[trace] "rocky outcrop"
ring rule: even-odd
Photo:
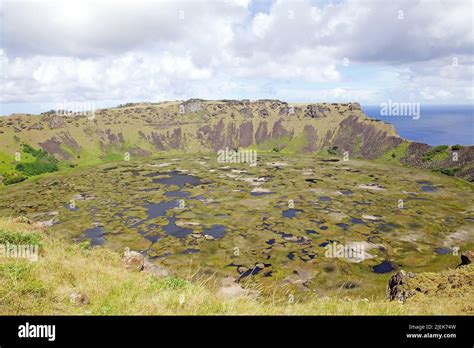
[[[39,143],[42,149],[49,153],[49,154],[54,156],[62,160],[67,160],[71,159],[71,155],[62,148],[63,143],[59,140],[54,137],[52,138],[47,140]]]
[[[474,266],[472,263],[474,256],[474,252],[470,251],[466,251],[461,254],[461,264],[455,269],[446,270],[438,273],[430,272],[414,274],[403,270],[400,271],[390,278],[387,289],[387,298],[392,301],[397,300],[401,302],[405,302],[410,298],[415,296],[448,297],[460,295],[469,296],[468,294],[473,294],[474,276]]]
[[[404,302],[406,301],[406,299],[414,295],[416,293],[410,289],[406,289],[406,285],[409,283],[407,279],[416,277],[416,275],[412,273],[408,273],[403,270],[401,270],[394,275],[390,278],[387,290],[387,296],[389,300],[398,300]]]
[[[388,151],[395,148],[402,143],[402,139],[396,136],[388,135],[386,130],[380,128],[374,123],[369,123],[362,119],[354,115],[346,118],[340,122],[339,128],[336,133],[330,144],[325,144],[326,147],[333,146],[337,146],[344,151],[348,151],[350,155],[354,156],[354,155],[369,159],[374,159],[379,157]]]

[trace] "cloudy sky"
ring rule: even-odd
[[[66,0],[57,2],[0,1],[0,18],[1,28],[0,57],[1,80],[0,89],[1,113],[46,111],[59,102],[90,102],[102,107],[127,102],[174,100],[195,97],[210,99],[250,99],[269,98],[290,101],[358,101],[364,104],[376,104],[388,101],[446,104],[471,104],[473,100],[474,55],[473,0],[402,0],[248,1],[109,1]]]

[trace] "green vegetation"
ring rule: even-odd
[[[474,274],[474,267],[466,266],[461,270],[449,270],[439,274],[432,273],[422,274],[416,278],[416,286],[428,289],[432,295],[418,294],[408,299],[404,305],[396,301],[366,297],[348,299],[337,294],[331,297],[320,297],[311,293],[303,299],[293,301],[275,298],[268,300],[249,293],[236,296],[223,295],[214,276],[198,277],[192,275],[187,279],[170,276],[158,278],[146,273],[126,270],[118,253],[102,248],[85,248],[62,239],[52,238],[47,230],[38,231],[31,225],[0,219],[0,227],[4,234],[20,235],[39,234],[43,235],[44,251],[36,262],[19,259],[0,258],[0,314],[5,315],[172,315],[368,315],[412,315],[467,314],[472,313],[472,287],[461,286]],[[461,287],[443,292],[436,292],[439,280],[454,279]],[[83,302],[74,301],[79,295]],[[12,241],[18,237],[6,237]]]
[[[9,185],[21,182],[27,179],[28,177],[25,175],[21,173],[17,172],[6,172],[2,174],[2,181],[4,185]]]
[[[7,159],[3,161],[1,166],[0,164],[0,175],[2,178],[1,182],[5,185],[10,185],[24,181],[29,177],[47,173],[54,172],[59,170],[58,164],[60,163],[55,157],[50,155],[45,151],[41,149],[35,149],[31,146],[27,144],[22,144],[21,149],[21,160],[18,164],[12,159],[8,162],[8,157],[3,155],[2,158]]]
[[[447,145],[439,145],[432,148],[426,152],[422,155],[422,159],[424,162],[431,161],[439,161],[443,160],[449,156],[448,150],[449,146]]]
[[[437,168],[432,170],[434,171],[432,172],[437,172],[450,176],[454,176],[457,171],[459,171],[460,168]]]
[[[382,161],[392,162],[397,163],[399,163],[402,158],[405,157],[409,147],[410,143],[411,142],[405,141],[395,148],[395,149],[387,151],[381,158]]]
[[[455,145],[454,145],[450,148],[454,151],[456,151],[462,149],[463,147],[462,145],[457,144]]]
[[[36,245],[41,245],[41,235],[37,232],[30,233],[26,233],[21,231],[10,231],[4,228],[0,228],[0,244],[5,244],[7,243],[21,245],[27,244]]]

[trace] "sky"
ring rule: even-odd
[[[290,102],[340,102],[357,101],[364,105],[384,103],[388,101],[430,104],[473,104],[474,53],[473,0],[423,0],[251,1],[247,0],[193,1],[111,1],[66,0],[52,2],[0,0],[1,39],[0,44],[0,114],[19,112],[38,113],[52,109],[59,103],[92,103],[100,108],[128,102],[178,100],[193,98],[214,99],[278,99]]]

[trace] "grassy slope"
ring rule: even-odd
[[[472,302],[473,294],[472,287],[454,297],[447,289],[446,293],[429,296],[416,295],[405,304],[383,300],[362,299],[352,300],[336,297],[328,298],[320,298],[310,295],[304,303],[275,302],[270,299],[265,301],[248,296],[229,298],[219,294],[214,278],[186,280],[170,276],[159,279],[148,274],[128,271],[122,265],[119,254],[103,248],[88,249],[81,245],[50,237],[48,231],[35,229],[30,225],[3,219],[0,223],[0,244],[16,238],[17,242],[35,240],[37,235],[41,235],[41,250],[38,262],[0,258],[0,314],[6,315],[29,314],[91,314],[104,315],[127,314],[176,314],[180,315],[253,314],[341,315],[346,314],[378,315],[425,314],[473,314]],[[90,300],[89,304],[81,305],[72,304],[69,299],[70,295],[75,292],[86,293]],[[468,266],[463,271],[470,278],[474,272],[474,266]],[[430,278],[436,278],[436,274],[431,274]],[[453,269],[446,272],[458,272]]]

